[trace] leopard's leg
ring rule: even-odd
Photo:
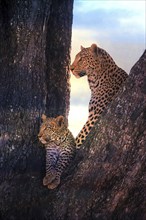
[[[80,147],[86,138],[87,136],[90,132],[92,128],[95,124],[97,120],[108,104],[110,102],[111,102],[115,94],[111,88],[101,89],[103,88],[99,89],[97,93],[92,96],[89,104],[89,114],[87,122],[85,124],[82,129],[79,133],[75,140],[77,149],[78,148],[80,148]],[[110,91],[111,89],[111,93]]]
[[[75,143],[76,143],[76,147],[79,148],[80,148],[81,144],[82,145],[86,138],[89,133],[97,120],[98,116],[97,114],[94,114],[89,116],[87,121],[80,132],[76,138]],[[92,118],[92,122],[91,120]]]
[[[46,150],[46,175],[43,179],[43,185],[45,185],[45,186],[51,183],[56,177],[56,171],[55,167],[59,156],[59,153],[55,147],[49,148],[51,147],[47,147]]]
[[[62,174],[67,168],[73,159],[75,155],[75,148],[73,148],[67,147],[69,148],[62,149],[59,156],[56,166],[56,177],[49,185],[48,183],[48,188],[51,189],[53,189],[57,187],[60,183],[60,178]]]

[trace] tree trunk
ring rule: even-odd
[[[38,147],[36,139],[40,123],[40,115],[45,112],[52,117],[61,114],[67,116],[69,103],[68,68],[71,31],[72,13],[72,1],[59,0],[45,1],[38,0],[32,1],[1,1],[0,2],[0,70],[1,77],[0,94],[1,112],[0,165],[0,219],[5,220],[41,219],[58,220],[107,220],[146,220],[146,160],[146,51],[132,69],[127,83],[120,91],[116,98],[102,115],[82,147],[79,151],[68,176],[63,179],[61,184],[57,189],[49,190],[43,186],[42,181],[45,174],[45,150]]]
[[[83,155],[83,159],[79,162],[79,158],[75,159],[78,166],[74,171],[70,180],[63,184],[55,194],[53,202],[55,219],[84,220],[94,219],[97,220],[146,220],[146,50],[143,55],[131,70],[129,78],[125,85],[121,89],[115,100],[109,105],[107,110],[102,115],[84,143],[79,153]]]
[[[43,187],[42,180],[45,174],[45,150],[40,148],[37,139],[40,123],[40,117],[42,113],[47,113],[48,116],[55,116],[60,115],[68,116],[69,104],[69,79],[68,68],[70,60],[71,29],[72,25],[72,18],[73,0],[25,0],[0,0],[0,101],[1,105],[0,112],[0,130],[1,135],[0,140],[0,219],[8,220],[13,219],[50,219],[52,207],[51,200],[52,195],[47,189]]]

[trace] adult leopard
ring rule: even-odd
[[[100,115],[106,107],[114,98],[114,97],[118,92],[121,86],[126,79],[128,75],[125,71],[116,65],[116,64],[110,55],[103,49],[99,47],[95,44],[92,44],[91,47],[85,48],[81,46],[81,50],[76,56],[74,61],[70,67],[70,69],[74,75],[78,78],[82,77],[86,75],[87,75],[89,86],[91,90],[91,98],[89,104],[89,114],[88,119],[86,123],[76,138],[76,143],[77,147],[81,145],[86,138],[86,137],[89,133],[91,129],[94,125]]]
[[[61,115],[55,118],[48,118],[44,115],[42,115],[42,118],[43,122],[41,125],[40,130],[38,136],[40,141],[46,149],[46,175],[43,180],[43,185],[48,187],[49,189],[53,189],[57,187],[60,183],[60,178],[63,173],[68,167],[73,159],[75,155],[76,151],[75,139],[70,131],[67,127],[67,123],[65,118]]]

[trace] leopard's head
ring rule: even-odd
[[[43,121],[40,127],[40,131],[39,132],[38,137],[41,143],[46,146],[52,143],[56,145],[60,145],[66,138],[68,132],[67,125],[67,121],[64,116],[59,116],[55,118],[47,118],[46,115],[43,114],[42,117],[42,121]]]
[[[74,75],[78,78],[79,78],[86,75],[90,75],[96,71],[96,72],[100,71],[101,67],[101,50],[96,44],[92,44],[91,47],[85,48],[81,46],[81,51],[77,54],[73,63],[71,64],[70,69]]]

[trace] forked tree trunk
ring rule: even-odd
[[[52,196],[51,199],[52,211],[50,219],[77,220],[146,220],[146,50],[139,60],[131,70],[130,75],[127,82],[121,89],[115,100],[109,105],[107,110],[102,115],[95,126],[92,130],[79,152],[74,163],[74,169],[69,177],[65,179],[60,187],[52,192],[48,193]]]
[[[146,50],[136,64],[132,68],[127,82],[119,92],[116,98],[108,107],[90,133],[81,151],[83,155],[83,160],[79,163],[77,168],[73,175],[72,180],[68,182],[60,188],[57,199],[58,203],[55,202],[55,209],[61,205],[62,215],[58,214],[57,217],[61,216],[62,219],[66,219],[64,213],[72,220],[76,219],[83,220],[93,219],[98,220],[146,220]],[[60,198],[60,194],[63,194],[64,199]]]
[[[132,69],[128,81],[118,94],[116,100],[111,103],[106,111],[104,112],[79,152],[73,166],[74,169],[70,170],[70,175],[62,179],[62,183],[56,190],[49,190],[42,185],[42,180],[45,173],[45,153],[43,149],[39,148],[36,139],[40,122],[40,115],[45,112],[49,115],[54,116],[58,114],[68,115],[69,100],[68,79],[65,68],[68,66],[72,15],[72,1],[37,1],[0,1],[0,19],[1,25],[0,32],[0,49],[1,99],[1,121],[0,158],[0,219],[5,220],[41,219],[58,220],[87,220],[91,219],[100,220],[146,220],[146,185],[146,51]]]
[[[73,0],[19,0],[0,0],[0,105],[0,134],[1,132],[0,141],[0,219],[6,220],[15,219],[49,219],[52,208],[51,201],[51,195],[47,189],[43,187],[42,180],[45,174],[45,151],[39,147],[37,137],[42,113],[47,113],[48,116],[64,115],[68,116],[69,104],[69,79],[68,68],[70,60],[71,29],[72,25],[72,18]]]

